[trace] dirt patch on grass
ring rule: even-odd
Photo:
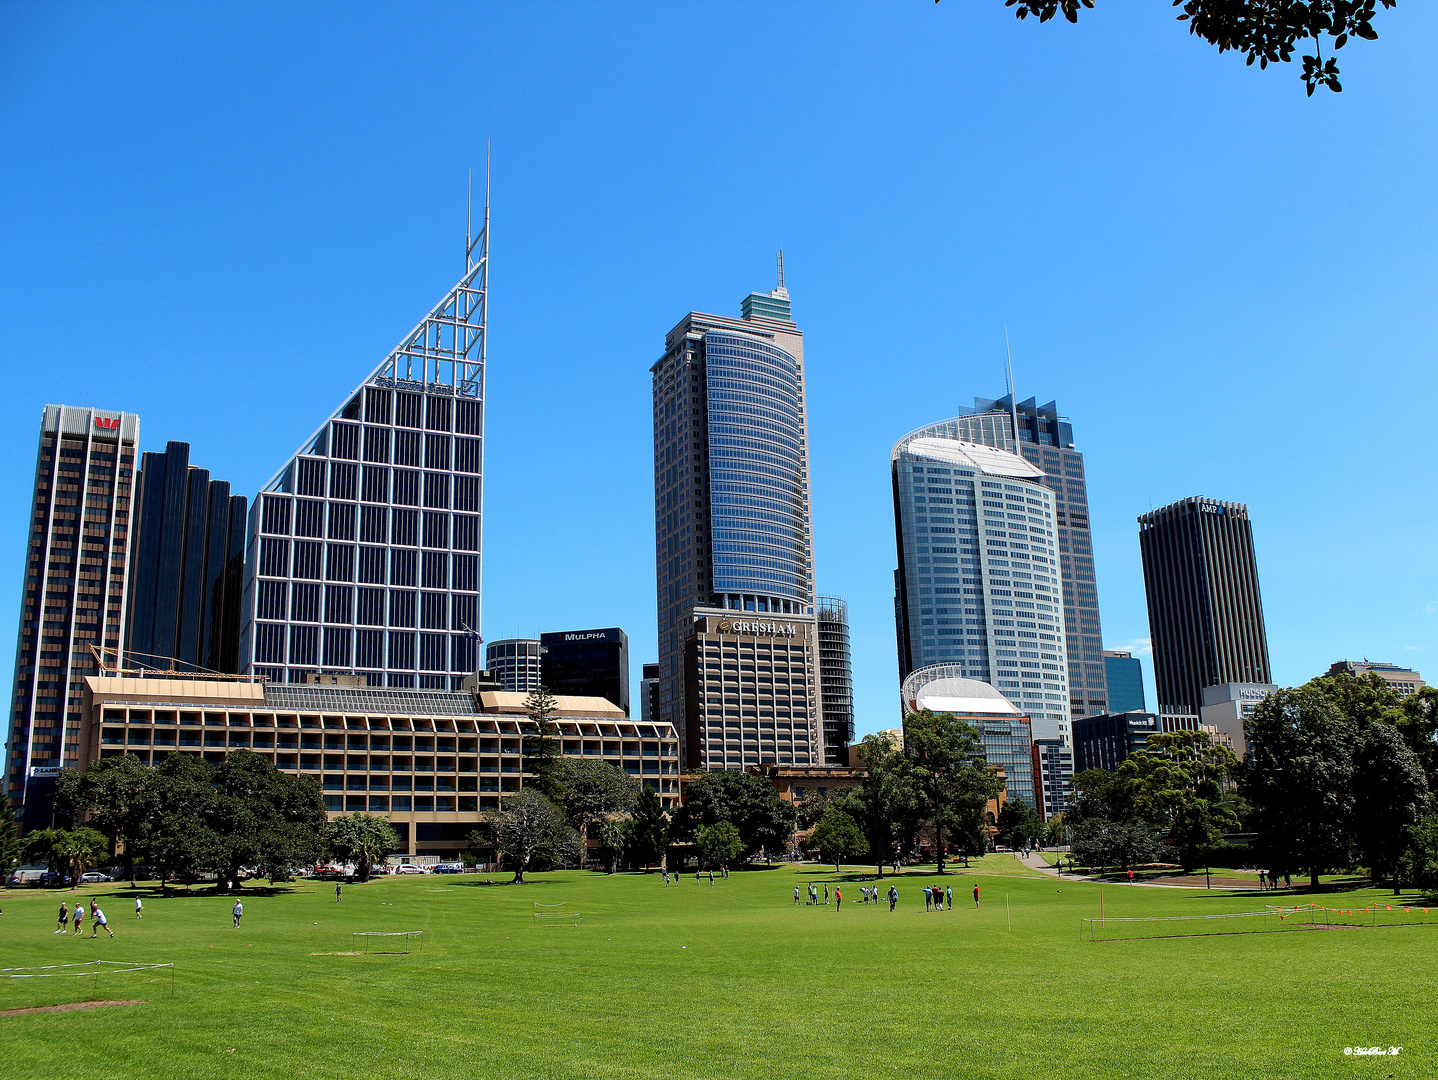
[[[140,1000],[109,1000],[105,1001],[91,1001],[77,1002],[47,1006],[4,1010],[0,1010],[0,1017],[15,1016],[36,1013],[47,1013],[116,1006],[127,1006],[145,1003]]]

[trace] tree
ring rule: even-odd
[[[868,849],[882,879],[885,862],[890,858],[896,845],[906,851],[912,847],[922,820],[922,807],[912,776],[911,761],[887,735],[868,735],[861,743],[859,757],[864,763],[864,777],[845,808],[858,823],[868,842]]]
[[[214,797],[210,766],[195,756],[188,754],[170,754],[157,766],[153,814],[140,840],[142,857],[158,871],[163,891],[171,880],[193,881],[203,867],[214,865],[220,856],[221,845],[210,820],[210,805]]]
[[[974,728],[950,714],[923,710],[906,716],[904,724],[905,752],[911,759],[911,777],[919,796],[925,820],[933,827],[938,874],[945,873],[945,833],[971,833],[982,826],[985,805],[1003,791],[1002,783],[986,763],[978,733]]]
[[[574,759],[560,758],[555,765],[554,776],[558,796],[556,800],[564,811],[571,826],[578,830],[582,839],[588,838],[588,823],[614,815],[626,815],[632,811],[640,797],[640,785],[637,780],[609,762],[593,759]]]
[[[524,874],[536,862],[577,861],[581,856],[579,836],[566,822],[562,811],[540,792],[526,789],[506,799],[498,819],[496,831],[496,845],[514,871],[513,883],[524,883]]]
[[[702,858],[711,865],[727,871],[728,863],[745,851],[746,845],[739,831],[733,823],[726,821],[720,821],[712,825],[700,827],[696,833],[696,844]]]
[[[1075,775],[1072,781],[1074,797],[1066,817],[1071,827],[1086,819],[1095,818],[1119,822],[1131,821],[1136,817],[1132,785],[1128,778],[1106,770],[1094,768],[1082,771]]]
[[[106,837],[96,830],[83,825],[69,829],[45,829],[32,832],[25,838],[24,853],[28,861],[45,862],[53,868],[70,876],[72,889],[78,886],[80,875],[104,858],[108,850]]]
[[[1119,766],[1118,778],[1126,783],[1138,819],[1155,825],[1175,840],[1184,867],[1198,866],[1203,852],[1221,839],[1223,832],[1235,830],[1239,824],[1234,802],[1227,789],[1239,761],[1227,747],[1214,745],[1207,731],[1182,730],[1149,735],[1145,747],[1128,756]]]
[[[1430,893],[1438,892],[1438,815],[1428,815],[1417,824],[1407,828],[1405,849],[1400,862],[1399,873],[1401,880]]]
[[[62,772],[57,787],[56,806],[74,820],[81,821],[103,834],[109,842],[111,855],[124,850],[126,864],[133,868],[135,855],[148,829],[154,813],[157,776],[156,770],[132,754],[94,760],[83,772],[68,770]]]
[[[744,842],[744,854],[751,857],[762,851],[769,855],[784,849],[793,832],[796,818],[792,804],[783,801],[770,783],[764,778],[743,772],[718,770],[695,774],[689,782],[685,801],[675,816],[674,833],[679,837],[697,839],[697,829],[726,821],[734,825]]]
[[[646,786],[640,792],[637,804],[633,810],[630,846],[635,859],[646,866],[663,859],[669,843],[669,822],[658,794]]]
[[[1360,857],[1369,868],[1375,883],[1390,878],[1395,895],[1400,889],[1400,862],[1409,842],[1409,830],[1417,825],[1428,803],[1427,781],[1420,762],[1396,728],[1388,723],[1375,723],[1359,736],[1353,759],[1353,775],[1355,835]]]
[[[1100,867],[1117,864],[1121,869],[1151,861],[1157,857],[1162,847],[1151,827],[1141,822],[1117,822],[1107,819],[1094,817],[1085,819],[1072,829],[1071,850],[1082,865]]]
[[[269,760],[248,750],[232,750],[223,761],[212,767],[211,782],[215,790],[206,817],[219,845],[213,865],[219,871],[221,883],[232,880],[238,888],[242,868],[251,867],[275,880],[286,878],[292,867],[312,862],[323,852],[327,819],[320,787],[312,777],[287,775],[278,771]]]
[[[1353,847],[1353,755],[1356,739],[1353,726],[1322,690],[1307,686],[1276,691],[1259,703],[1244,727],[1250,750],[1244,767],[1241,787],[1252,806],[1259,847],[1273,869],[1282,872],[1307,866],[1312,887],[1317,889],[1319,874],[1329,866],[1348,864]]]
[[[11,874],[21,863],[22,851],[15,824],[13,813],[7,805],[0,804],[0,880],[7,880]]]
[[[363,813],[357,813],[349,816],[340,816],[329,822],[326,834],[326,845],[333,854],[342,859],[356,863],[357,878],[362,882],[368,880],[373,866],[380,862],[391,852],[399,848],[401,841],[396,831],[385,817]]]
[[[866,838],[856,822],[850,815],[834,807],[830,807],[813,831],[809,842],[821,852],[823,859],[834,862],[836,874],[840,871],[840,863],[868,851]]]
[[[1323,38],[1329,38],[1331,52],[1343,48],[1351,36],[1375,41],[1378,35],[1371,24],[1376,12],[1376,2],[1393,9],[1397,0],[1172,0],[1173,6],[1183,8],[1177,20],[1189,23],[1189,32],[1224,51],[1243,51],[1250,66],[1257,60],[1261,68],[1277,62],[1289,63],[1298,43],[1312,38],[1316,55],[1304,55],[1302,77],[1310,97],[1319,85],[1341,93],[1337,60],[1323,57]],[[1033,15],[1042,23],[1061,13],[1073,24],[1082,8],[1093,9],[1095,0],[1003,0],[1021,20]]]
[[[832,804],[831,796],[811,788],[796,794],[793,801],[796,817],[797,828],[802,831],[814,828],[823,817]]]
[[[1030,843],[1039,839],[1044,835],[1044,822],[1038,812],[1019,799],[1009,799],[1005,804],[998,817],[997,824],[999,840],[1012,849],[1027,847]]]
[[[1395,722],[1397,728],[1417,757],[1424,770],[1430,792],[1438,792],[1438,687],[1426,686],[1402,699],[1400,713]]]
[[[524,768],[535,777],[531,785],[552,802],[562,804],[561,780],[559,775],[560,747],[552,717],[558,703],[546,686],[541,686],[527,695],[524,706],[529,719],[523,739]]]
[[[610,874],[615,873],[622,860],[624,852],[629,845],[633,827],[628,820],[609,818],[602,822],[600,832],[600,842],[606,853],[606,871]]]

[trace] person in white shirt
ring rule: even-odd
[[[238,929],[240,925],[243,914],[243,906],[241,902],[237,900],[234,905],[232,910],[233,920],[233,928]]]
[[[91,938],[97,937],[98,931],[101,927],[105,928],[110,938],[114,937],[113,931],[109,928],[107,919],[102,909],[95,907],[92,917],[93,928]]]
[[[143,907],[141,898],[137,896],[135,899],[135,915],[136,919],[140,919],[142,916],[142,909]]]

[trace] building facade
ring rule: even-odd
[[[1346,674],[1360,677],[1369,673],[1376,673],[1392,689],[1398,693],[1400,697],[1406,697],[1422,688],[1426,684],[1420,674],[1409,668],[1404,668],[1385,662],[1370,662],[1365,659],[1361,661],[1344,660],[1333,663],[1325,674],[1330,677]]]
[[[1075,717],[1111,711],[1102,656],[1102,633],[1097,594],[1083,453],[1075,449],[1071,422],[1058,414],[1056,401],[1039,406],[1034,398],[1016,403],[1011,395],[997,400],[974,398],[974,407],[947,424],[946,434],[1017,453],[1044,473],[1042,482],[1052,490],[1062,576],[1071,715]]]
[[[641,721],[648,723],[654,723],[659,714],[659,665],[655,663],[642,664],[642,677],[640,695]]]
[[[547,633],[540,636],[541,683],[556,695],[603,697],[621,709],[627,717],[630,713],[628,638],[621,628],[600,629]]]
[[[486,667],[489,673],[498,677],[506,691],[526,693],[539,689],[541,682],[541,659],[539,639],[516,639],[497,640],[486,645]]]
[[[820,596],[817,600],[821,701],[823,720],[824,764],[834,766],[845,766],[848,761],[848,747],[854,740],[854,721],[851,649],[846,603],[840,598]]]
[[[1068,739],[1070,698],[1054,494],[1043,482],[1043,470],[1006,451],[947,435],[953,421],[911,432],[892,449],[891,461],[899,561],[896,601],[900,679],[935,664],[951,664],[966,677],[992,684],[1033,721],[1041,736]]]
[[[1203,688],[1224,683],[1271,683],[1269,658],[1251,525],[1245,505],[1193,496],[1138,517],[1140,545],[1151,634],[1159,713],[1199,716]]]
[[[1145,747],[1148,737],[1165,730],[1157,714],[1131,711],[1126,713],[1095,716],[1075,720],[1073,740],[1074,768],[1078,773],[1091,769],[1116,770],[1121,762],[1132,753]]]
[[[8,738],[6,772],[9,802],[25,830],[49,827],[56,776],[60,769],[81,766],[84,677],[99,670],[90,647],[113,651],[122,647],[134,516],[132,487],[140,420],[135,414],[48,404],[42,414],[31,500],[26,519],[28,532]]]
[[[770,764],[811,766],[823,760],[809,492],[803,337],[792,319],[782,273],[778,289],[745,298],[740,319],[690,312],[667,335],[663,357],[652,367],[659,662],[659,720],[679,730],[688,769],[742,768]],[[725,653],[747,653],[755,667],[732,671],[737,681],[723,680]],[[702,686],[690,681],[703,672]]]
[[[471,244],[466,274],[264,486],[253,507],[248,531],[240,670],[291,684],[320,669],[362,673],[372,686],[442,690],[456,688],[478,667],[487,274],[487,210],[486,227]]]
[[[1113,713],[1132,711],[1147,711],[1146,698],[1143,683],[1141,662],[1127,651],[1104,650],[1102,654],[1105,668],[1108,698]]]
[[[1228,683],[1203,688],[1199,715],[1200,725],[1214,733],[1216,741],[1226,745],[1241,757],[1246,754],[1246,723],[1259,703],[1271,693],[1279,689],[1276,684]]]
[[[136,492],[136,513],[126,650],[128,666],[185,671],[238,672],[240,616],[248,499],[231,495],[229,482],[211,480],[209,471],[189,465],[189,443],[170,441],[164,453],[144,452]]]
[[[1072,780],[1074,773],[1073,748],[1062,740],[1054,739],[1035,739],[1032,746],[1033,760],[1033,772],[1038,805],[1036,809],[1046,822],[1067,811],[1072,801]]]
[[[407,854],[458,856],[466,847],[467,837],[529,779],[523,768],[524,694],[403,690],[351,686],[266,683],[258,677],[202,680],[87,676],[79,764],[128,752],[153,765],[173,753],[190,754],[216,764],[233,749],[244,748],[261,755],[283,772],[314,776],[321,785],[329,814],[367,812],[386,817],[395,826]],[[679,796],[678,739],[671,727],[631,722],[603,699],[562,697],[553,718],[563,756],[607,761],[658,793],[665,808],[677,808]]]
[[[902,700],[906,715],[926,709],[951,714],[971,725],[978,731],[987,763],[1002,770],[1005,778],[1006,799],[1019,799],[1035,810],[1040,807],[1033,766],[1033,725],[1030,717],[1020,712],[1011,699],[988,683],[966,677],[965,668],[957,664],[939,664],[917,670],[906,677],[902,690]]]

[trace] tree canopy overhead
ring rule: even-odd
[[[1172,0],[1173,7],[1182,9],[1177,21],[1188,23],[1189,33],[1217,47],[1220,53],[1230,50],[1245,53],[1248,65],[1291,62],[1295,49],[1306,39],[1314,42],[1314,55],[1304,55],[1301,77],[1310,97],[1319,85],[1340,93],[1339,68],[1332,54],[1345,46],[1352,37],[1375,41],[1378,36],[1372,25],[1379,2],[1385,8],[1395,8],[1397,0]],[[1095,0],[1003,0],[1020,21],[1032,16],[1045,23],[1061,13],[1070,23],[1076,23],[1081,9],[1094,9]],[[1324,39],[1328,42],[1329,56],[1324,57]]]

